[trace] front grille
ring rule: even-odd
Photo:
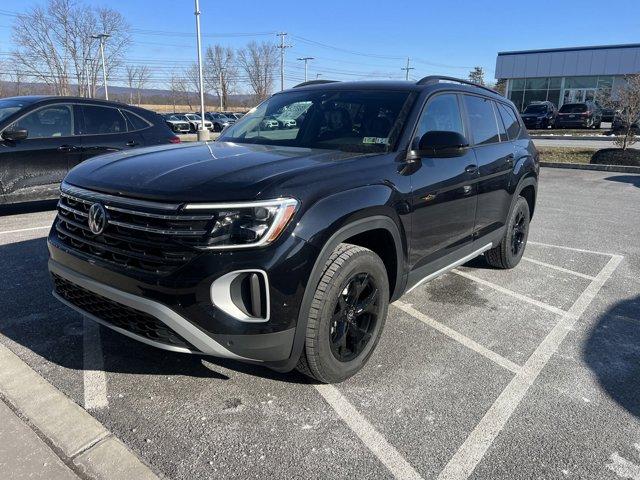
[[[213,221],[211,215],[194,215],[182,213],[179,205],[150,202],[111,196],[63,185],[55,226],[59,240],[69,248],[88,256],[128,269],[161,275],[171,273],[198,254],[197,246],[203,244]],[[93,234],[88,226],[89,210],[95,202],[103,205],[107,213],[107,225],[100,234]]]
[[[54,288],[59,296],[75,306],[109,324],[148,339],[165,344],[195,350],[190,344],[158,319],[148,314],[120,304],[81,287],[53,273]]]

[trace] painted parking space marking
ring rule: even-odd
[[[451,272],[480,284],[494,289],[504,294],[508,295],[525,302],[559,315],[563,315],[567,313],[566,311],[522,294],[518,293],[494,283],[483,279],[464,271],[455,269]]]
[[[550,244],[541,242],[537,242],[529,240],[527,240],[527,244],[539,246],[555,248],[565,250],[577,252],[601,255],[613,257],[617,255],[611,253],[591,250],[579,248],[577,248],[561,245]]]
[[[594,280],[596,277],[589,275],[578,272],[555,265],[538,260],[531,258],[522,256],[522,259],[528,262],[558,271],[575,276],[589,280]]]
[[[390,443],[372,426],[340,392],[335,386],[327,384],[315,385],[316,389],[325,400],[360,439],[364,444],[388,469],[396,479],[407,480],[417,480],[422,478],[418,473]]]
[[[451,328],[431,318],[414,308],[409,304],[399,301],[395,301],[392,305],[408,314],[414,318],[439,331],[450,338],[492,361],[498,365],[514,373],[518,373],[521,367],[493,351],[481,345],[475,341]]]
[[[83,321],[83,359],[84,401],[84,406],[86,410],[94,410],[108,407],[106,376],[104,370],[104,363],[101,343],[100,328],[98,324],[86,318]]]
[[[481,460],[518,406],[544,367],[551,358],[580,316],[585,312],[604,284],[611,276],[622,260],[621,256],[612,254],[612,257],[564,315],[557,324],[539,345],[520,370],[496,400],[447,464],[438,477],[441,480],[459,480],[468,478]]]
[[[630,480],[640,480],[640,464],[627,459],[619,454],[618,452],[614,452],[610,457],[608,462],[605,464],[606,468],[612,471],[620,478]],[[640,454],[640,445],[636,444],[634,446]]]
[[[11,230],[4,231],[0,231],[0,235],[5,234],[12,234],[25,232],[39,230],[46,229],[50,229],[52,225],[45,225],[47,226],[34,227],[26,228]]]

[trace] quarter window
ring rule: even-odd
[[[512,109],[502,104],[498,104],[498,109],[504,123],[506,127],[509,139],[514,139],[518,137],[520,130],[520,125],[515,114]]]
[[[27,115],[14,123],[12,129],[27,129],[29,139],[38,138],[65,137],[73,135],[73,118],[72,107],[69,105],[54,105],[42,108]]]
[[[140,130],[150,127],[149,123],[136,114],[127,110],[120,110],[126,117],[128,123],[129,131]]]
[[[420,119],[414,142],[416,146],[422,136],[431,131],[447,131],[456,132],[464,135],[464,130],[458,102],[457,95],[453,94],[442,94],[436,96],[429,101]]]
[[[475,144],[479,145],[499,142],[499,135],[496,116],[495,115],[491,100],[477,96],[465,95],[464,100],[469,120],[470,128]]]
[[[111,134],[127,132],[127,125],[124,117],[118,109],[100,106],[90,105],[83,105],[84,119],[84,134]]]

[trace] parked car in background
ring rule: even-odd
[[[193,113],[183,113],[184,117],[189,121],[191,128],[191,132],[195,132],[200,129],[200,127],[202,120],[199,114]],[[205,119],[204,124],[204,128],[210,131],[213,131],[213,123],[210,121]]]
[[[82,162],[96,155],[139,147],[175,143],[180,143],[180,139],[170,129],[160,115],[144,109],[128,105],[94,99],[50,96],[23,96],[0,99],[0,203],[10,203],[57,198],[59,193],[59,184],[70,169]]]
[[[369,360],[382,334],[389,304],[413,288],[481,255],[494,268],[511,269],[522,259],[536,202],[539,156],[512,102],[488,88],[448,77],[427,77],[417,82],[310,82],[272,96],[235,125],[227,128],[216,142],[164,149],[147,149],[131,155],[112,154],[73,170],[62,184],[58,215],[48,237],[50,269],[57,298],[83,315],[134,339],[169,351],[219,356],[256,363],[281,371],[299,370],[319,382],[340,382],[358,372]],[[287,130],[257,130],[303,102],[306,115],[297,115],[298,128]],[[402,347],[388,361],[402,361]]]
[[[600,108],[593,101],[588,101],[581,103],[568,103],[563,105],[558,112],[555,123],[556,128],[600,128],[602,120],[602,113]]]
[[[170,127],[173,132],[182,134],[191,132],[191,125],[186,117],[175,114],[162,114],[166,124]]]
[[[268,129],[277,129],[280,127],[280,123],[276,118],[272,117],[266,117],[260,122],[261,128]]]
[[[232,118],[236,120],[239,120],[241,117],[242,119],[243,114],[236,112],[222,112],[224,115],[230,118]]]
[[[209,121],[213,124],[213,130],[211,131],[219,132],[230,125],[232,125],[236,122],[236,118],[231,118],[221,113],[217,112],[205,112],[205,119]]]
[[[550,128],[554,126],[557,114],[557,108],[551,101],[544,101],[542,102],[534,102],[527,106],[521,116],[525,126],[529,129],[543,129]]]
[[[611,107],[599,107],[601,108],[602,116],[602,121],[605,122],[613,122],[614,119],[616,114],[616,109]]]
[[[294,128],[298,125],[297,124],[296,120],[291,118],[279,118],[278,120],[281,128]]]
[[[622,118],[620,114],[616,114],[613,120],[612,125],[612,131],[614,134],[618,134],[624,131],[626,131],[628,123]],[[636,135],[640,133],[640,116],[631,126],[631,130],[633,130]]]

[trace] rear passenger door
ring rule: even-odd
[[[509,186],[514,160],[514,147],[508,138],[495,101],[482,96],[466,94],[463,97],[469,128],[472,138],[479,170],[478,197],[475,226],[475,234],[476,238],[492,233],[497,233],[505,224],[511,201]]]
[[[83,114],[82,134],[83,138],[82,144],[83,150],[82,161],[97,155],[133,148],[142,144],[143,140],[138,132],[131,131],[126,118],[118,108],[108,106],[83,104],[79,107]]]

